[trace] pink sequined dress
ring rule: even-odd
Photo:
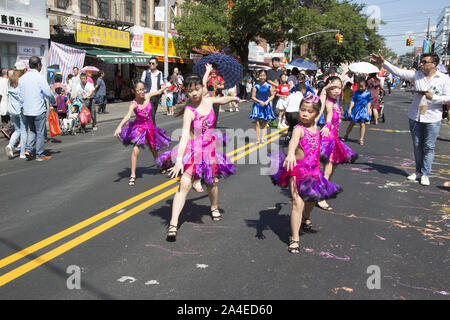
[[[295,177],[298,192],[302,199],[306,201],[318,201],[335,197],[342,190],[340,186],[330,181],[326,180],[320,169],[320,133],[318,129],[314,132],[309,131],[308,129],[298,124],[296,127],[300,126],[304,132],[304,137],[300,139],[299,144],[305,155],[302,160],[297,160],[295,167],[291,170],[287,170],[283,165],[285,159],[287,154],[285,149],[281,149],[277,152],[271,155],[271,167],[272,173],[271,178],[273,183],[282,187],[288,187],[291,177]]]
[[[215,177],[227,177],[235,172],[235,167],[228,157],[220,152],[216,151],[216,147],[225,140],[221,133],[215,133],[213,129],[215,121],[215,115],[212,107],[208,115],[202,115],[194,108],[190,106],[185,107],[192,111],[195,117],[191,125],[191,130],[195,137],[188,142],[183,159],[184,171],[195,179],[202,179],[203,182],[209,185],[213,185]],[[176,161],[178,151],[178,147],[160,154],[157,160],[157,164],[163,168],[169,168],[173,167]]]
[[[145,107],[140,109],[135,101],[131,102],[136,105],[134,111],[137,119],[128,122],[121,130],[120,139],[124,145],[128,145],[132,144],[143,147],[147,144],[158,150],[169,147],[171,139],[165,134],[163,129],[155,127],[153,124],[151,116],[151,111],[152,107],[150,101]]]
[[[338,105],[334,99],[327,98],[327,102],[333,102],[333,109],[332,120],[330,130],[330,134],[324,138],[322,135],[321,156],[321,160],[325,162],[331,162],[336,164],[349,163],[354,163],[358,156],[354,151],[338,138],[339,130],[341,111]]]

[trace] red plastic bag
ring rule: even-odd
[[[58,116],[56,112],[52,110],[49,115],[49,125],[50,133],[51,137],[53,137],[61,134],[61,129],[60,129]]]
[[[92,122],[91,114],[89,110],[85,107],[82,107],[82,108],[79,114],[79,120],[81,124],[81,125],[85,125]]]

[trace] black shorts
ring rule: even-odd
[[[59,119],[63,119],[67,117],[67,113],[58,113],[58,117]]]

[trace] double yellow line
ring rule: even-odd
[[[177,192],[178,185],[141,204],[98,226],[69,241],[21,266],[16,268],[0,277],[0,286],[4,285],[62,254],[103,232],[124,221],[147,208]],[[29,255],[54,243],[119,211],[124,208],[129,206],[138,201],[170,186],[179,181],[179,178],[174,178],[132,198],[116,205],[98,214],[75,225],[41,241],[16,253],[0,260],[0,268],[7,266]],[[233,162],[260,148],[263,144],[252,147],[255,143],[250,143],[227,154],[227,156],[236,155],[230,160]],[[287,129],[282,129],[268,135],[267,137],[273,137],[266,142],[269,143],[281,137]]]

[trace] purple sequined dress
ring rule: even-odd
[[[339,131],[340,119],[341,111],[335,100],[328,98],[327,102],[333,102],[332,126],[330,130],[330,134],[326,137],[322,137],[321,148],[321,160],[325,162],[331,162],[336,164],[349,163],[354,163],[358,156],[353,150],[340,140],[338,135]]]
[[[191,125],[191,132],[195,138],[188,141],[183,159],[184,171],[195,179],[200,179],[208,185],[212,185],[216,177],[226,177],[235,173],[235,166],[226,155],[216,151],[216,147],[225,140],[222,134],[218,133],[214,133],[213,129],[215,121],[215,115],[212,107],[209,115],[202,115],[194,108],[190,106],[185,107],[193,112],[195,117]],[[175,164],[178,152],[178,147],[160,154],[157,160],[157,164],[163,168],[171,168]]]
[[[295,167],[291,170],[288,170],[282,165],[287,155],[285,149],[281,149],[277,152],[271,155],[271,167],[272,173],[271,178],[274,184],[284,187],[288,187],[291,178],[294,177],[299,195],[304,201],[318,201],[335,197],[340,192],[342,192],[342,188],[338,185],[326,179],[320,169],[320,133],[318,129],[313,133],[301,125],[297,125],[303,129],[304,133],[304,137],[300,140],[299,144],[305,155],[302,160],[297,160]]]
[[[134,110],[137,119],[128,122],[121,130],[120,138],[124,145],[134,144],[143,147],[147,144],[157,150],[169,147],[171,138],[165,134],[163,129],[158,128],[153,125],[151,114],[151,103],[149,102],[146,107],[140,109],[135,101],[132,102],[137,106]]]

